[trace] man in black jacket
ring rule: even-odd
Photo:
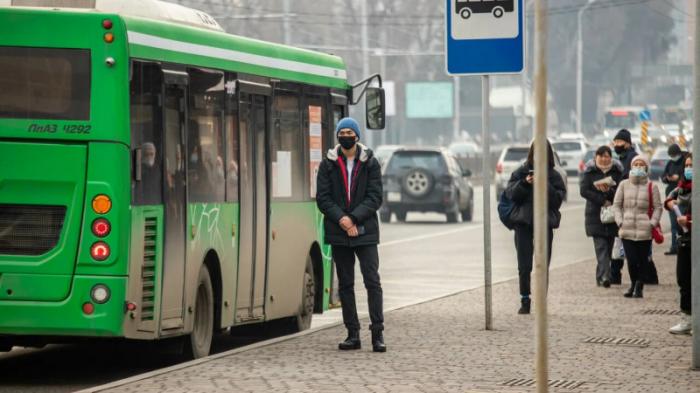
[[[632,161],[638,154],[632,145],[631,134],[627,129],[620,129],[613,140],[614,150],[618,157],[624,168],[623,179],[628,179]]]
[[[668,149],[669,160],[666,165],[662,177],[662,181],[666,186],[665,195],[667,196],[677,187],[678,183],[683,177],[685,166],[685,155],[677,144],[671,144]],[[669,210],[669,214],[671,225],[671,246],[669,251],[665,252],[665,255],[676,255],[678,250],[677,245],[678,226],[675,213],[673,210]]]
[[[378,269],[379,260],[378,256],[379,230],[377,211],[381,207],[383,195],[380,165],[369,149],[358,143],[361,134],[359,125],[353,118],[344,118],[338,124],[335,131],[340,144],[329,151],[326,158],[320,165],[317,181],[317,204],[324,217],[325,242],[332,246],[332,253],[336,268],[339,282],[339,293],[342,306],[344,323],[349,333],[345,341],[339,344],[339,350],[361,349],[361,343],[359,335],[360,326],[357,314],[354,290],[354,273],[355,255],[359,260],[364,282],[368,295],[368,302],[371,326],[373,352],[386,352],[383,336],[383,296]]]

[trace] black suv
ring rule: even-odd
[[[462,169],[455,157],[447,150],[435,148],[400,148],[394,152],[390,159],[383,168],[384,204],[380,210],[380,218],[382,222],[390,222],[391,214],[395,213],[398,220],[404,222],[408,212],[436,212],[446,214],[448,222],[457,222],[460,215],[463,221],[471,221],[473,213],[473,188],[468,179],[471,175],[471,171]]]

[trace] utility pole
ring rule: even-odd
[[[536,15],[535,19],[536,31],[536,72],[535,77],[536,125],[534,147],[534,245],[535,279],[534,304],[536,315],[536,384],[538,393],[546,393],[548,389],[548,323],[547,316],[548,234],[547,180],[548,176],[547,121],[547,0],[536,0]]]
[[[284,15],[283,19],[284,41],[284,45],[292,45],[290,21],[291,7],[290,0],[283,0],[283,11]]]
[[[691,243],[697,246],[691,247],[692,269],[692,309],[694,310],[692,318],[693,337],[692,366],[695,370],[700,369],[700,246],[700,224],[695,226],[695,222],[700,222],[700,194],[697,190],[692,193],[692,204],[697,207],[692,211],[692,236]],[[694,92],[694,129],[700,130],[700,87],[700,22],[696,21],[695,25],[694,44],[694,77],[695,81]],[[700,168],[700,141],[694,138],[693,141],[693,168]],[[700,1],[695,1],[696,10],[695,15],[700,15]]]
[[[454,140],[458,140],[461,135],[461,126],[460,122],[461,112],[460,86],[461,80],[459,76],[453,76],[453,90],[454,94],[453,105],[454,109],[453,118],[453,136]]]
[[[581,8],[578,12],[578,19],[577,68],[576,102],[576,132],[580,134],[582,131],[582,102],[583,78],[582,74],[583,60],[583,36],[582,19],[584,12],[597,0],[588,0],[588,3]]]

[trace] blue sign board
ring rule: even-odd
[[[642,111],[641,111],[639,116],[641,121],[651,121],[651,112],[648,110],[644,110]]]
[[[447,73],[451,75],[468,75],[513,74],[520,73],[524,67],[524,30],[523,25],[524,15],[523,0],[446,0],[446,65]]]

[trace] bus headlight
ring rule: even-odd
[[[94,303],[99,304],[103,304],[107,302],[110,298],[111,294],[109,288],[102,284],[96,284],[92,289],[90,294],[92,299]]]

